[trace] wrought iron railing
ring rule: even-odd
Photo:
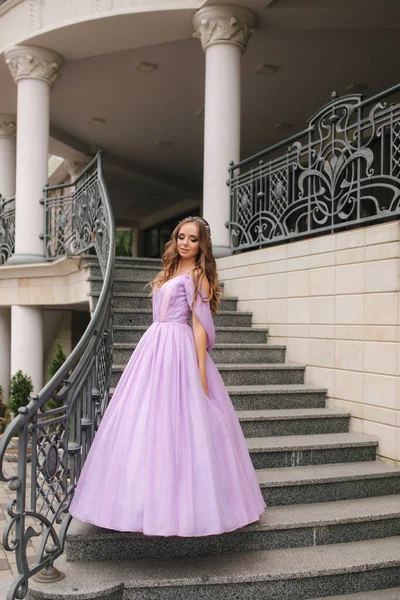
[[[99,300],[91,320],[83,336],[65,363],[37,396],[32,399],[28,406],[21,409],[4,433],[0,441],[0,479],[16,492],[16,499],[11,501],[8,507],[9,520],[3,534],[3,545],[7,551],[15,550],[18,573],[15,577],[8,594],[8,600],[24,598],[27,593],[29,578],[34,575],[46,581],[59,576],[52,563],[63,551],[66,533],[71,519],[68,509],[81,469],[108,401],[112,359],[112,287],[115,256],[115,228],[110,202],[102,174],[101,159],[99,154],[72,184],[45,188],[45,202],[48,228],[45,233],[46,251],[50,258],[62,255],[79,253],[91,247],[95,248],[103,277],[103,284]],[[3,468],[7,447],[14,436],[18,436],[18,473],[16,477],[7,477]],[[85,231],[85,243],[66,244],[65,239],[59,236],[60,231],[71,231],[75,228],[79,232]],[[40,537],[40,547],[34,563],[28,564],[27,546],[32,537]],[[28,453],[32,455],[30,465],[27,457]],[[27,477],[30,471],[30,490]]]
[[[305,130],[237,164],[231,164],[229,181],[231,201],[230,221],[225,223],[230,233],[231,248],[234,252],[341,230],[400,217],[400,84],[366,100],[356,94],[340,98],[336,93],[332,94],[332,100],[311,117]]]
[[[96,237],[97,252],[100,252],[102,262],[106,262],[108,249],[102,243],[102,233],[106,225],[104,221],[105,216],[101,210],[99,213],[99,190],[97,169],[84,169],[80,176],[75,180],[74,185],[46,187],[44,191],[45,219],[45,254],[47,260],[53,260],[66,255],[77,255],[86,252],[93,247]]]
[[[15,197],[7,200],[2,200],[0,196],[0,265],[5,263],[10,256],[14,253],[15,243]]]

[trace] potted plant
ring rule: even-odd
[[[30,395],[33,390],[33,383],[31,377],[20,370],[18,370],[13,376],[10,381],[9,390],[9,398],[8,407],[14,417],[18,415],[19,408],[29,405],[30,399]],[[11,462],[16,462],[18,459],[18,438],[13,438],[13,439],[8,446],[5,456],[6,459]],[[31,454],[31,448],[28,443],[27,460],[30,460]]]
[[[8,405],[14,416],[17,416],[19,408],[29,405],[30,400],[30,395],[33,391],[33,383],[31,377],[28,375],[23,373],[22,370],[18,370],[13,376],[10,381],[9,390],[9,400]]]
[[[8,407],[9,406],[5,406],[5,414],[4,418],[0,418],[0,433],[2,434],[10,423],[11,423],[13,417],[11,411]]]

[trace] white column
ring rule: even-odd
[[[252,31],[258,20],[256,15],[248,9],[237,5],[213,5],[199,10],[194,16],[193,23],[195,30],[194,36],[200,38],[206,57],[204,149],[203,202],[203,216],[210,224],[213,243],[213,252],[216,257],[228,255],[230,251],[229,233],[225,226],[230,216],[229,189],[226,184],[230,160],[236,162],[240,159],[241,93],[241,55],[245,50]]]
[[[16,163],[16,116],[1,114],[0,117],[0,192],[2,199],[7,200],[15,195]],[[5,402],[7,402],[8,394],[8,387],[11,374],[11,311],[9,307],[2,306],[0,309],[0,384],[3,389]]]
[[[37,393],[43,388],[43,307],[13,305],[11,309],[11,375],[14,375],[16,371],[20,370],[32,377],[34,388],[34,392]]]
[[[0,193],[3,199],[7,200],[15,195],[16,173],[16,117],[13,115],[2,115],[0,117]]]
[[[3,389],[5,402],[7,402],[8,394],[8,386],[11,374],[10,365],[10,355],[11,333],[11,316],[9,307],[0,307],[0,384]]]
[[[40,201],[43,195],[43,188],[48,178],[48,159],[50,104],[50,89],[57,77],[63,62],[62,56],[49,50],[31,46],[17,46],[5,51],[6,62],[18,87],[17,118],[18,122],[17,139],[16,192],[16,227],[15,254],[8,260],[9,264],[40,262],[44,260],[43,240],[39,236],[44,233],[44,211]]]

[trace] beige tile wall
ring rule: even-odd
[[[88,294],[91,290],[88,280],[89,270],[81,268],[80,261],[72,258],[64,258],[52,263],[44,263],[34,267],[21,265],[9,266],[2,266],[0,274],[0,306],[23,305],[37,305],[46,306],[78,304],[89,304]]]
[[[62,258],[57,261],[27,266],[22,265],[2,266],[0,274],[0,306],[23,305],[36,305],[44,307],[44,339],[43,380],[45,384],[48,380],[48,369],[50,364],[55,356],[57,340],[61,342],[66,356],[70,355],[72,348],[72,313],[69,308],[70,304],[75,309],[78,304],[81,309],[89,311],[89,299],[90,285],[88,281],[89,270],[82,267],[82,263],[79,259],[69,258]]]
[[[380,441],[379,453],[383,458],[400,462],[400,309],[399,294],[400,222],[385,224],[306,240],[218,259],[218,269],[227,294],[239,296],[239,310],[252,310],[254,326],[269,326],[271,344],[287,344],[287,361],[307,365],[306,376],[308,382],[328,387],[328,404],[352,413],[351,430],[378,436]]]

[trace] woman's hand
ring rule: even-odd
[[[202,324],[194,312],[192,314],[194,339],[195,343],[199,372],[201,381],[205,395],[208,396],[208,386],[206,369],[207,347],[207,334]],[[207,280],[203,278],[202,287],[207,296],[209,293],[209,285]]]
[[[204,392],[207,397],[209,395],[208,388],[208,384],[206,370],[205,365],[200,367],[199,366],[200,377]]]
[[[208,386],[206,370],[206,358],[207,354],[206,350],[207,338],[206,333],[203,327],[198,319],[193,312],[193,328],[194,336],[199,372],[200,377],[204,392],[208,397]]]

